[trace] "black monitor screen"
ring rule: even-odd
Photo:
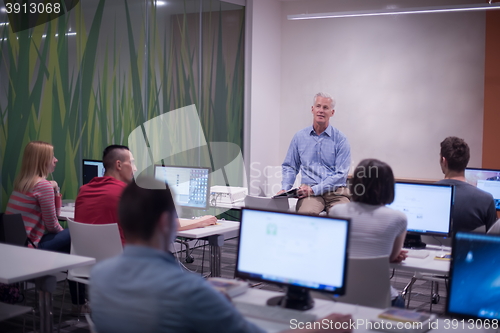
[[[348,256],[349,219],[345,219],[322,216],[302,215],[294,213],[259,210],[243,208],[242,210],[236,270],[236,277],[274,283],[288,287],[288,292],[292,289],[310,289],[339,295],[343,295],[345,291],[346,275],[346,264]],[[286,306],[303,310],[302,306],[297,307]]]
[[[207,207],[209,192],[209,168],[197,167],[162,166],[156,164],[155,169],[155,178],[168,184],[170,188],[174,191],[176,203],[183,207],[206,209]]]
[[[82,185],[84,185],[91,181],[93,177],[102,177],[104,174],[105,170],[102,161],[85,159],[83,160],[82,175]]]
[[[427,235],[434,235],[446,237],[450,235],[451,221],[452,219],[451,214],[453,205],[454,191],[454,187],[450,185],[427,184],[419,183],[407,183],[399,182],[395,184],[395,198],[392,204],[387,206],[397,210],[406,214],[408,222],[407,231],[413,233]]]
[[[495,203],[496,209],[500,211],[500,170],[487,169],[471,168],[466,168],[465,173],[466,181],[471,184],[489,193],[493,196]]]
[[[447,299],[447,313],[455,316],[467,318],[479,318],[500,319],[500,255],[500,235],[494,235],[464,232],[457,232],[454,237],[452,251],[452,260],[450,270],[450,280],[449,291]]]

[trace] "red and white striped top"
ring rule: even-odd
[[[35,185],[32,190],[27,193],[21,193],[17,191],[13,191],[8,202],[6,212],[8,214],[15,214],[20,213],[23,219],[27,235],[34,244],[37,246],[44,233],[57,233],[63,230],[58,221],[57,215],[60,213],[61,201],[60,195],[55,196],[53,187],[50,182],[46,180],[42,180]]]

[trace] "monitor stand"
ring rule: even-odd
[[[421,237],[420,235],[407,234],[405,238],[404,244],[404,248],[420,249],[424,249],[426,247],[426,243],[422,242]]]
[[[294,286],[288,286],[286,294],[283,296],[278,296],[268,299],[267,305],[272,306],[276,306],[303,311],[307,310],[312,308],[314,304],[314,300],[312,298],[308,289],[300,287]]]

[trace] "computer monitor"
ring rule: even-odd
[[[84,185],[91,181],[94,177],[101,177],[104,175],[105,171],[102,161],[97,160],[83,159],[82,166],[82,185]]]
[[[454,197],[454,187],[450,185],[397,182],[395,185],[395,197],[393,202],[388,207],[398,210],[406,214],[408,223],[407,228],[408,235],[404,246],[414,248],[425,247],[425,244],[420,241],[420,235],[431,235],[443,237],[450,236],[452,220],[452,212]],[[417,237],[411,235],[418,235]]]
[[[209,175],[210,169],[202,167],[165,166],[159,165],[155,165],[154,176],[158,180],[166,182],[173,191],[174,190],[176,203],[184,208],[207,209],[209,194],[209,190],[210,186],[209,181]]]
[[[496,261],[500,252],[500,235],[495,235],[466,232],[457,232],[454,236],[452,250],[452,254],[449,279],[449,288],[446,307],[446,311],[449,315],[463,318],[482,319],[500,319],[500,266],[498,266]]]
[[[489,193],[493,196],[495,203],[496,209],[500,211],[500,170],[489,169],[473,168],[465,168],[465,177],[467,182]]]
[[[295,213],[260,210],[242,208],[238,250],[235,276],[242,278],[272,283],[287,287],[287,291],[285,296],[274,297],[268,300],[267,304],[302,310],[306,310],[314,306],[309,290],[314,290],[343,296],[345,292],[348,253],[349,219],[312,215],[303,215]]]

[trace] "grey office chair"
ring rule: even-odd
[[[347,287],[345,295],[337,298],[340,302],[385,309],[391,306],[391,299],[389,273],[389,258],[385,256],[374,257],[358,258],[353,257],[349,258],[346,287]]]

